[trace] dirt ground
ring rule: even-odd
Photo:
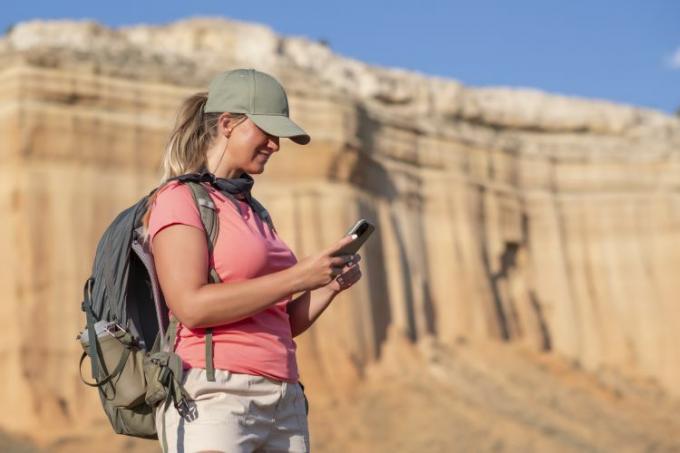
[[[466,343],[448,347],[432,343],[418,346],[395,342],[384,351],[381,363],[367,370],[362,384],[339,398],[310,394],[311,405],[310,421],[313,451],[322,453],[373,452],[680,452],[680,400],[671,398],[652,381],[638,378],[623,377],[624,373],[602,370],[596,373],[585,372],[575,364],[553,355],[532,353],[518,346],[493,343],[472,344]],[[53,434],[37,440],[37,446],[26,440],[0,435],[0,451],[28,453],[48,451],[60,453],[99,452],[160,452],[157,442],[132,439],[110,434],[106,425],[100,431],[92,434],[78,433]]]

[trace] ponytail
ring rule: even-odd
[[[222,113],[204,113],[204,109],[207,99],[207,92],[200,92],[189,97],[182,104],[178,112],[175,125],[167,144],[162,162],[163,174],[161,180],[161,186],[171,178],[184,174],[198,172],[207,167],[207,151],[217,132],[217,121]],[[151,209],[160,188],[148,199],[147,208],[142,221],[145,240],[148,240],[148,228]]]
[[[163,170],[162,183],[173,177],[199,171],[207,166],[207,150],[216,133],[216,124],[221,113],[204,113],[203,109],[207,100],[207,93],[201,92],[193,95],[184,101],[179,110],[174,128],[170,136],[163,159],[162,166]]]

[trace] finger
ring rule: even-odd
[[[354,255],[344,255],[342,256],[332,257],[330,262],[332,267],[333,266],[338,267],[343,267],[347,265],[352,263],[352,256]]]
[[[360,278],[361,274],[360,270],[357,268],[355,268],[343,275],[343,277],[346,281],[349,280],[357,281]]]
[[[359,272],[360,270],[360,265],[357,263],[351,263],[351,264],[345,267],[345,271],[348,272],[350,271],[355,272]]]
[[[338,278],[339,281],[341,279],[346,282],[351,281],[355,281],[359,279],[361,274],[359,266],[352,266],[352,267],[348,269],[346,268],[343,272]]]
[[[355,284],[361,277],[361,272],[355,272],[353,273],[346,273],[338,277],[336,280],[340,285],[341,289],[344,290],[349,288]]]
[[[355,254],[356,255],[343,255],[343,257],[347,257],[347,265],[356,265],[361,261],[361,257],[359,255]]]
[[[347,273],[347,272],[351,271],[352,268],[356,266],[355,265],[350,263],[350,264],[344,266],[343,269],[343,273]]]
[[[354,266],[346,271],[345,274],[349,276],[352,276],[357,275],[361,273],[360,267],[357,265]]]
[[[357,273],[347,277],[343,277],[343,279],[346,285],[350,285],[350,286],[354,284],[360,280],[362,276],[361,272]]]
[[[342,274],[343,274],[343,267],[333,266],[331,269],[331,276],[334,278]]]
[[[352,263],[346,268],[349,270],[355,271],[359,271],[360,267],[361,266],[357,263]]]

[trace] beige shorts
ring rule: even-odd
[[[209,382],[204,369],[193,368],[185,371],[184,387],[193,400],[191,404],[194,418],[190,420],[182,418],[171,403],[163,416],[164,404],[157,408],[156,424],[160,440],[165,431],[168,448],[167,452],[190,453],[205,451],[238,452],[306,452],[310,451],[308,427],[303,393],[300,385],[276,381],[263,377],[215,370],[215,382]]]

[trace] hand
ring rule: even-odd
[[[313,290],[327,285],[333,282],[337,277],[346,272],[349,264],[355,261],[357,255],[352,255],[332,256],[339,250],[356,239],[356,235],[351,236],[346,236],[319,254],[310,256],[305,258],[296,264],[293,268],[297,282],[296,286],[297,291],[302,291]]]
[[[328,284],[321,288],[321,289],[329,291],[333,296],[353,286],[356,282],[360,280],[362,276],[362,272],[358,263],[361,259],[361,255],[354,255],[353,260],[344,267],[342,273]]]

